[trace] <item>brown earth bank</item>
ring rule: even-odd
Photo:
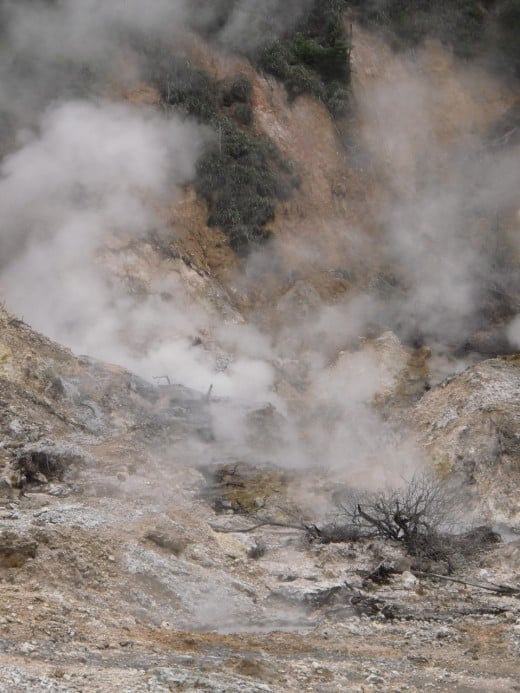
[[[184,40],[191,57],[220,80],[243,72],[253,83],[254,132],[268,134],[294,166],[301,183],[289,199],[277,204],[271,244],[245,259],[234,255],[222,230],[207,227],[207,207],[189,184],[157,211],[165,226],[141,237],[110,236],[95,257],[100,267],[134,297],[159,296],[164,305],[204,314],[204,329],[190,326],[190,348],[207,351],[222,372],[241,358],[240,349],[219,344],[224,327],[242,325],[270,341],[263,358],[272,370],[272,402],[222,397],[218,392],[193,390],[160,373],[150,382],[119,366],[76,354],[49,340],[2,308],[0,315],[0,601],[0,689],[8,691],[365,691],[518,691],[520,643],[520,373],[518,356],[503,334],[519,302],[518,284],[496,285],[482,303],[491,316],[471,326],[463,343],[433,344],[405,331],[386,305],[376,310],[363,299],[398,294],[410,277],[401,277],[388,232],[390,210],[419,200],[427,180],[461,183],[452,155],[461,142],[483,142],[519,102],[515,89],[478,66],[461,63],[434,41],[407,54],[394,54],[382,40],[353,26],[353,90],[356,107],[347,120],[334,122],[321,102],[305,95],[290,103],[283,87],[272,77],[256,72],[249,62],[187,35]],[[447,489],[441,537],[457,538],[449,555],[411,555],[399,532],[392,538],[349,531],[329,542],[331,530],[345,530],[346,516],[338,499],[353,489],[369,492],[412,473],[427,473]],[[518,212],[508,197],[496,215],[509,271],[518,269]],[[112,88],[124,101],[158,109],[159,97],[152,87],[137,83]],[[469,248],[480,251],[491,223],[486,210],[463,225]],[[161,333],[141,336],[143,349],[180,328],[165,319]]]

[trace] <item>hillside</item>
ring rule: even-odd
[[[2,210],[0,278],[0,398],[2,402],[0,461],[0,686],[4,691],[184,691],[516,690],[520,639],[520,367],[520,98],[516,28],[520,27],[520,5],[514,0],[478,3],[334,0],[255,3],[244,0],[115,3],[25,1],[0,4],[0,203]]]

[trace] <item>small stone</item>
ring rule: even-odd
[[[20,647],[20,651],[24,654],[29,654],[35,651],[36,651],[37,647],[31,643],[27,642],[24,642]]]
[[[384,678],[376,674],[371,674],[365,679],[366,683],[367,683],[375,685],[385,685],[386,682]]]
[[[417,577],[408,571],[404,571],[401,576],[402,584],[404,588],[409,589],[413,587],[419,583]]]

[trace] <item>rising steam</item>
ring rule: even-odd
[[[492,290],[506,296],[508,304],[501,330],[516,347],[520,345],[520,318],[513,316],[518,280],[502,271],[496,246],[507,243],[489,221],[514,206],[520,183],[519,147],[496,151],[477,133],[486,130],[480,122],[458,137],[458,150],[437,129],[434,95],[435,86],[412,61],[396,80],[390,73],[357,95],[365,146],[381,178],[388,177],[387,195],[379,211],[386,257],[404,291],[381,298],[368,291],[332,305],[320,305],[305,319],[295,321],[274,334],[236,321],[224,321],[195,301],[179,271],[162,268],[144,294],[131,290],[117,262],[111,267],[110,255],[156,233],[171,234],[158,210],[193,178],[195,164],[209,133],[195,123],[147,107],[116,101],[117,87],[137,84],[142,73],[135,36],[174,47],[185,25],[209,27],[215,19],[213,6],[201,2],[195,19],[188,3],[165,0],[101,2],[101,0],[3,3],[4,28],[0,74],[0,108],[13,133],[1,166],[0,203],[2,210],[0,288],[9,308],[46,334],[78,351],[120,363],[149,378],[166,372],[174,380],[205,391],[213,383],[216,394],[252,401],[270,400],[283,409],[288,421],[279,458],[287,464],[317,463],[381,475],[414,468],[419,454],[408,440],[397,441],[368,403],[390,377],[376,351],[346,354],[331,372],[328,357],[360,338],[370,322],[394,330],[411,343],[416,338],[442,349],[459,347],[485,326],[480,316]],[[307,1],[257,3],[247,0],[227,4],[226,21],[217,29],[218,41],[230,48],[257,48],[267,36],[273,38],[292,28],[311,3]],[[273,389],[277,380],[289,380],[287,363],[306,368],[310,405],[304,414],[293,411]],[[225,355],[220,361],[210,350],[193,347],[193,336],[210,333]],[[217,422],[223,435],[235,436],[243,421],[238,419]],[[461,72],[463,82],[481,84],[474,71]],[[89,95],[76,95],[77,79],[86,80]]]

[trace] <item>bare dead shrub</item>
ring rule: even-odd
[[[357,529],[360,538],[380,538],[402,543],[411,556],[439,561],[449,559],[456,549],[455,535],[452,530],[456,522],[455,504],[452,495],[446,486],[429,476],[415,476],[404,488],[370,492],[349,491],[336,498],[345,525]]]

